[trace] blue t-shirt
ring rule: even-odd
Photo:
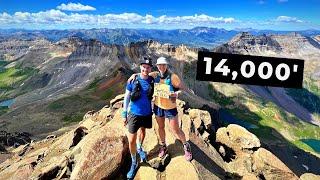
[[[154,80],[154,78],[150,76],[149,75],[148,79],[142,79],[139,74],[137,77],[137,79],[142,87],[141,96],[135,101],[130,101],[129,106],[129,112],[136,115],[143,116],[147,116],[152,114],[151,101],[148,97],[148,90],[150,87],[151,82],[155,81]],[[134,82],[130,82],[132,83],[127,83],[126,89],[132,92],[135,86]]]

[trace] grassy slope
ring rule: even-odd
[[[0,61],[0,70],[1,68],[0,75],[0,101],[6,100],[7,99],[14,98],[12,94],[16,87],[18,87],[23,81],[37,72],[37,70],[32,68],[24,68],[12,67],[7,69],[3,67],[8,63],[4,61]],[[0,111],[0,115],[6,113],[9,109],[2,107]]]
[[[98,78],[92,82],[89,86],[80,92],[76,95],[74,95],[62,98],[50,103],[47,107],[47,111],[55,113],[60,113],[62,119],[65,125],[75,122],[81,121],[85,113],[91,110],[99,110],[105,105],[109,103],[109,101],[121,92],[124,93],[124,87],[125,81],[121,77],[120,80],[115,83],[109,83],[109,80],[105,79],[100,79]],[[109,85],[103,87],[101,86],[106,83]],[[117,74],[113,75],[117,77]]]

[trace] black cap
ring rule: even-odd
[[[143,57],[143,59],[141,61],[140,65],[144,64],[148,64],[148,65],[152,66],[152,59],[147,57]]]

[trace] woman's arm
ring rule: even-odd
[[[133,79],[137,79],[135,78],[140,74],[138,73],[134,73],[134,75],[133,73],[127,81],[127,83],[131,83],[135,80]]]
[[[175,73],[172,77],[172,85],[177,88],[179,88],[179,90],[175,92],[177,95],[178,96],[183,91],[193,94],[195,93],[187,87],[185,85]]]

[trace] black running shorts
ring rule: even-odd
[[[152,114],[147,116],[141,116],[130,113],[129,112],[127,118],[128,122],[127,126],[129,133],[133,134],[137,132],[140,127],[148,128],[152,128]]]

